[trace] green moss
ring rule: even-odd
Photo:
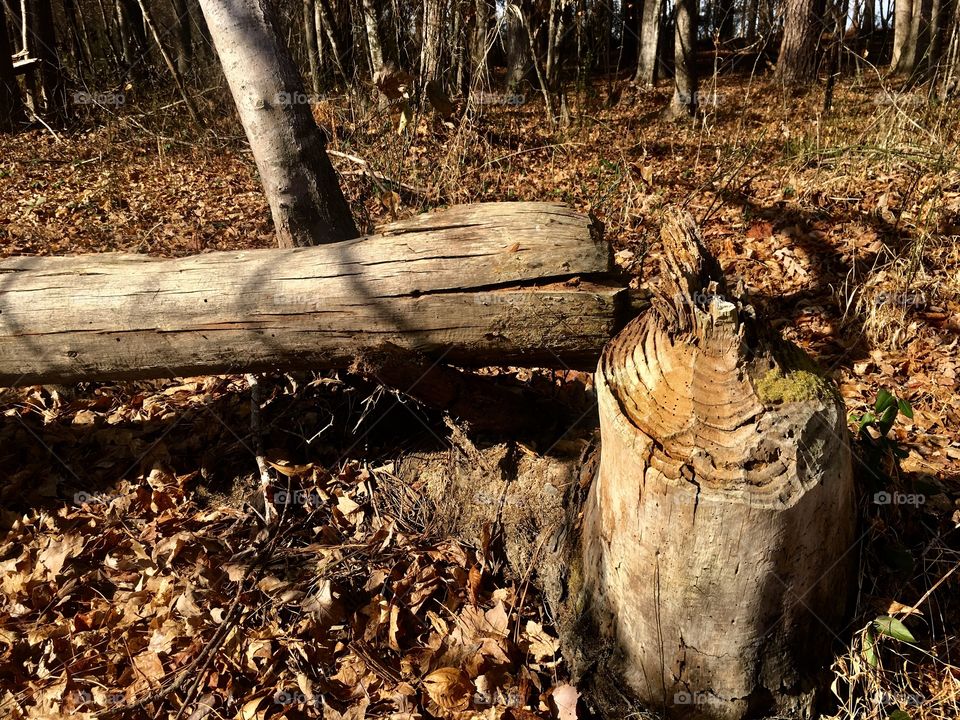
[[[819,367],[799,348],[791,344],[778,348],[776,363],[773,367],[761,373],[754,380],[754,388],[761,401],[767,404],[787,402],[799,402],[817,399],[823,399],[835,394],[832,384]]]
[[[803,370],[788,371],[786,375],[780,367],[775,367],[754,383],[755,390],[763,403],[796,402],[826,397],[829,393],[829,384],[826,379],[814,372]]]

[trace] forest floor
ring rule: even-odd
[[[362,379],[342,373],[273,376],[263,379],[265,444],[278,477],[301,502],[288,504],[282,529],[264,545],[256,518],[258,471],[251,449],[249,389],[244,376],[0,389],[0,583],[0,716],[11,717],[351,718],[384,717],[582,718],[546,609],[527,581],[504,573],[485,548],[439,535],[429,504],[417,490],[391,483],[391,462],[402,449],[447,438],[442,418]],[[706,114],[694,124],[660,120],[668,90],[641,91],[610,80],[568,97],[571,125],[551,130],[537,94],[523,104],[489,102],[465,120],[445,121],[428,111],[398,133],[394,118],[360,95],[333,97],[314,107],[357,215],[366,228],[446,204],[495,200],[557,200],[600,217],[622,268],[640,283],[655,265],[659,217],[667,205],[682,205],[693,214],[729,276],[742,278],[756,306],[835,377],[850,412],[865,413],[883,388],[909,402],[914,417],[899,417],[890,435],[905,456],[898,466],[857,443],[863,541],[856,616],[839,638],[831,679],[838,719],[960,718],[960,496],[960,114],[957,107],[886,89],[878,80],[844,81],[825,115],[821,88],[794,95],[760,80],[719,78],[705,86]],[[40,130],[0,139],[0,255],[120,251],[166,255],[274,245],[269,213],[232,107],[223,92],[207,94],[208,130],[191,129],[173,108],[90,108],[86,129],[53,134]],[[886,635],[864,631],[878,615],[898,618]],[[589,375],[550,374],[549,383],[589,385]]]

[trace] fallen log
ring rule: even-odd
[[[595,363],[603,346],[623,322],[621,314],[628,302],[623,287],[610,280],[611,252],[592,221],[560,205],[544,203],[492,203],[455,207],[389,225],[379,234],[321,247],[218,252],[171,260],[112,254],[60,257],[16,257],[0,262],[0,386],[260,371],[275,369],[346,367],[365,354],[398,348],[458,366],[510,365],[587,368]]]

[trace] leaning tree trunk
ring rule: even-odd
[[[856,578],[852,571],[855,520],[851,462],[842,400],[801,351],[768,334],[748,306],[729,296],[716,262],[706,254],[691,220],[673,216],[664,227],[665,258],[650,310],[630,323],[605,349],[596,374],[602,445],[599,468],[583,511],[581,589],[573,588],[609,660],[595,675],[672,717],[736,720],[779,712],[796,718],[809,716],[811,700],[806,682],[829,662],[831,642],[845,612],[845,601]]]
[[[662,0],[643,0],[639,57],[634,83],[651,88],[657,80],[657,49],[659,40]]]
[[[815,79],[817,68],[817,50],[821,27],[821,22],[818,12],[818,5],[822,7],[820,0],[786,0],[784,19],[783,38],[778,57],[774,78],[785,84],[804,83]]]
[[[697,0],[676,0],[675,46],[675,74],[674,93],[666,115],[675,118],[694,115],[697,110],[697,92],[698,84],[696,60],[697,11],[698,5]]]
[[[271,210],[280,247],[290,247],[345,240],[359,235],[326,151],[324,134],[314,123],[297,69],[279,35],[271,6],[266,0],[201,0],[201,6],[254,156]]]
[[[6,22],[4,8],[0,4],[0,132],[9,132],[15,129],[18,124],[25,122],[25,111],[14,73],[6,28]]]

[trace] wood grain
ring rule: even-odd
[[[583,367],[594,362],[617,326],[623,288],[604,279],[610,267],[610,249],[598,236],[590,220],[561,205],[542,203],[492,203],[457,207],[387,226],[376,235],[320,247],[211,253],[173,260],[109,254],[65,257],[16,257],[0,262],[0,385],[223,373],[297,367],[314,368],[345,367],[361,352],[395,346],[464,366],[499,364]]]

